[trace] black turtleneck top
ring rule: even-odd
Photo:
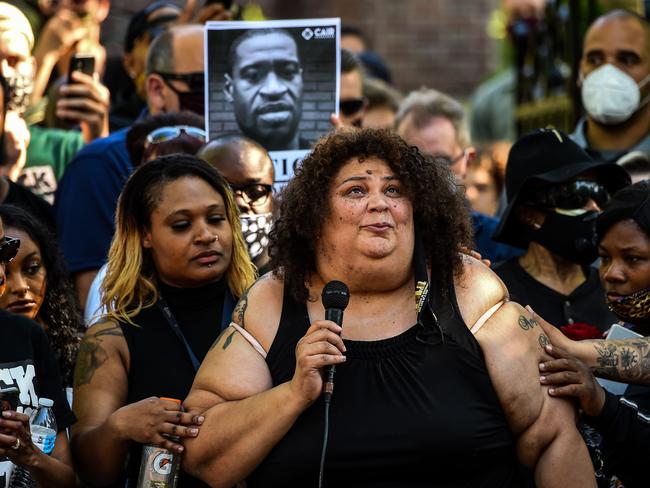
[[[127,404],[133,403],[152,396],[175,398],[183,400],[187,397],[195,376],[195,372],[186,348],[174,332],[158,305],[143,309],[133,320],[136,325],[125,323],[120,324],[129,349],[130,359],[129,381]],[[211,346],[221,332],[224,303],[227,289],[224,278],[218,282],[203,287],[182,289],[159,284],[159,292],[167,303],[186,339],[199,361],[203,360]],[[128,486],[136,487],[139,471],[142,445],[132,442],[127,469]],[[206,487],[204,483],[181,472],[179,487]]]

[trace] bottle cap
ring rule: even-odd
[[[164,400],[173,402],[180,405],[183,402],[179,399],[172,398],[166,397],[160,397],[161,400]]]
[[[54,402],[53,401],[52,399],[41,397],[38,402],[39,406],[48,407],[52,407]]]

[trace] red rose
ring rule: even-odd
[[[568,337],[573,340],[598,339],[602,338],[603,333],[596,327],[586,323],[577,322],[560,327],[560,330]]]

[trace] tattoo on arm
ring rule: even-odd
[[[607,376],[617,376],[618,366],[619,363],[618,356],[617,346],[612,344],[603,345],[593,344],[598,354],[596,371]]]
[[[232,341],[232,339],[236,332],[236,330],[234,330],[226,339],[223,346],[222,345],[222,350],[224,350],[225,351],[230,345]]]
[[[632,348],[628,348],[624,347],[625,348],[621,348],[620,357],[620,363],[624,370],[629,370],[633,368],[638,362],[638,355]]]
[[[246,290],[238,302],[234,310],[233,315],[236,319],[238,324],[243,328],[245,328],[244,317],[248,304],[248,293],[249,290]]]
[[[550,344],[550,341],[547,336],[543,333],[539,335],[538,340],[539,346],[543,349],[541,350],[545,350],[545,347]]]
[[[93,335],[85,337],[81,343],[76,362],[74,376],[74,387],[76,388],[90,383],[96,371],[107,359],[108,355],[102,345],[103,339],[107,336],[123,336],[120,325],[115,324],[105,329],[99,331]]]
[[[219,343],[221,339],[226,333],[230,328],[231,327],[228,327],[222,331],[215,340],[210,348],[210,352],[213,348],[215,348],[218,343]]]
[[[533,329],[536,325],[538,325],[535,319],[529,318],[531,319],[524,317],[526,316],[521,315],[519,318],[518,323],[521,329],[525,331]]]

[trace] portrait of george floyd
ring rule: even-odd
[[[322,135],[332,129],[330,115],[338,112],[340,51],[339,46],[340,19],[307,19],[280,21],[207,22],[206,27],[206,132],[210,138],[226,133],[239,133],[257,141],[269,151],[275,167],[275,188],[280,189],[293,175],[295,166]]]

